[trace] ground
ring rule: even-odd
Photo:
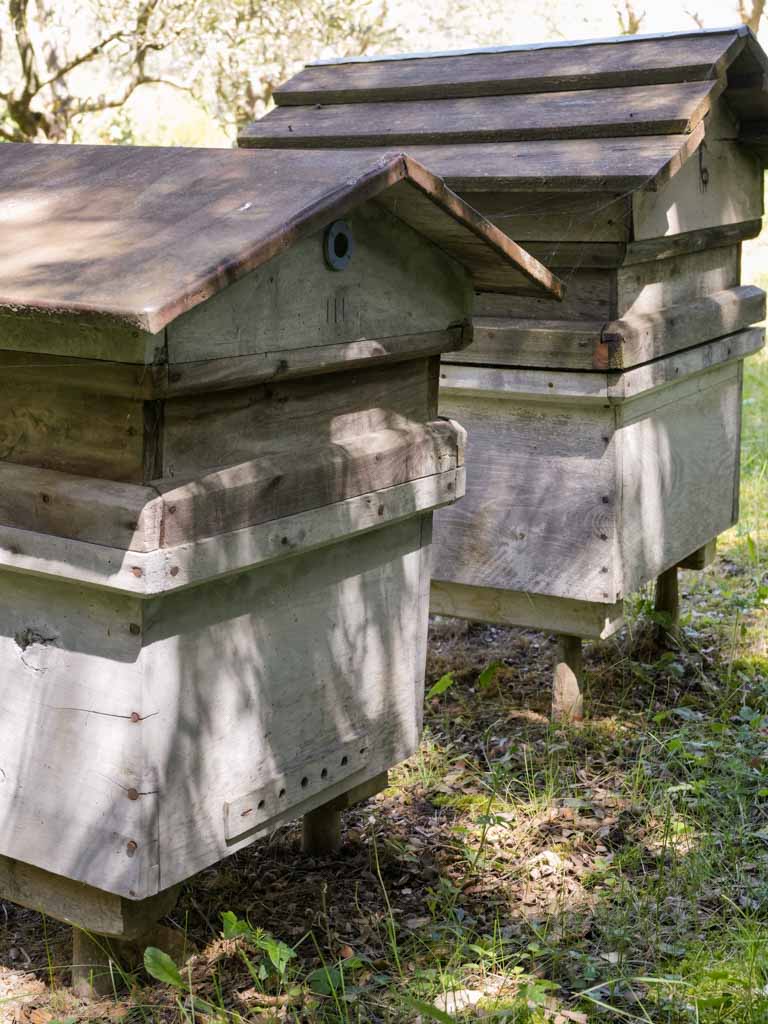
[[[637,595],[626,630],[608,643],[586,647],[586,724],[555,729],[546,715],[554,644],[542,634],[439,620],[432,623],[425,738],[419,753],[393,773],[389,790],[346,816],[343,851],[336,857],[314,861],[300,855],[298,828],[286,829],[189,882],[170,921],[186,950],[174,950],[175,963],[155,949],[146,953],[148,967],[119,979],[114,997],[93,1003],[75,999],[67,985],[68,929],[31,912],[0,901],[0,1022],[181,1021],[408,1024],[485,1019],[521,1024],[635,1020],[653,1024],[768,1024],[768,356],[751,360],[746,374],[741,522],[721,540],[719,559],[703,573],[683,573],[683,637],[680,646],[663,652],[654,645],[651,594]]]

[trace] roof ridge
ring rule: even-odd
[[[535,43],[463,48],[443,51],[430,51],[362,56],[335,57],[308,62],[304,67],[316,67],[348,64],[385,62],[515,52],[549,49],[560,49],[620,43],[628,43],[671,38],[699,37],[703,35],[712,35],[732,33],[741,37],[756,37],[748,26],[740,24],[715,28],[687,30],[676,32],[637,34],[579,40],[559,40]]]

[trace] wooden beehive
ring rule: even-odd
[[[132,902],[161,914],[170,887],[291,818],[365,791],[419,743],[428,602],[431,511],[463,493],[462,429],[436,414],[439,354],[465,343],[474,272],[489,267],[524,294],[559,288],[549,273],[416,163],[402,156],[251,154],[234,151],[7,145],[0,170],[0,456],[0,894],[107,935],[126,937],[148,923]]]
[[[437,517],[432,610],[473,619],[538,627],[576,637],[606,637],[621,625],[624,596],[660,576],[659,607],[675,614],[676,567],[683,562],[701,565],[713,539],[737,520],[742,360],[763,345],[764,293],[740,282],[740,244],[760,232],[764,159],[768,151],[768,60],[751,33],[741,26],[730,30],[367,60],[346,60],[308,67],[274,93],[278,108],[243,131],[241,145],[251,147],[330,147],[374,154],[383,146],[399,145],[437,169],[453,188],[562,276],[568,289],[563,305],[488,292],[492,279],[481,280],[475,304],[473,345],[443,357],[440,404],[443,414],[460,418],[469,433],[468,497]],[[563,700],[580,710],[573,672],[566,667]],[[560,659],[577,672],[580,645],[569,640]]]

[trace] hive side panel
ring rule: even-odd
[[[441,414],[457,419],[468,430],[467,493],[460,503],[436,513],[434,580],[613,604],[619,584],[614,558],[616,485],[614,465],[613,411],[605,406],[493,399],[481,393],[458,395],[445,390],[441,394]]]
[[[617,291],[617,315],[621,317],[656,313],[661,309],[696,300],[738,286],[740,279],[740,246],[728,245],[660,260],[626,266],[618,270]]]
[[[619,437],[622,486],[621,543],[628,592],[646,583],[734,524],[737,517],[740,429],[741,387],[740,363],[729,363],[622,404]]]
[[[159,696],[158,714],[148,723],[151,755],[161,781],[161,882],[166,887],[246,844],[270,828],[320,804],[409,756],[418,746],[423,682],[422,646],[427,610],[421,518],[415,518],[278,564],[149,603],[146,639],[150,690]]]
[[[0,854],[102,889],[135,898],[146,896],[156,878],[155,782],[146,771],[142,748],[143,718],[153,711],[142,703],[141,608],[138,600],[49,579],[2,573],[0,577],[0,826]]]
[[[676,176],[658,191],[637,191],[632,196],[634,239],[642,240],[743,222],[762,217],[763,210],[763,169],[759,160],[738,143],[738,127],[721,98],[707,118],[705,138],[698,150],[688,159]]]
[[[39,382],[5,381],[0,392],[0,459],[14,463],[127,482],[142,482],[144,478],[144,409],[141,400],[93,394],[77,388],[60,387],[53,381],[43,385]]]
[[[392,214],[373,204],[366,204],[348,217],[354,244],[351,260],[345,270],[335,271],[327,266],[323,253],[324,233],[309,237],[173,322],[168,329],[168,359],[173,364],[259,353],[288,352],[308,347],[444,330],[448,324],[463,320],[471,304],[471,292],[466,269]]]
[[[198,474],[202,469],[233,465],[274,453],[294,452],[296,457],[305,459],[312,450],[354,439],[375,431],[405,429],[431,419],[428,403],[429,384],[433,372],[427,359],[310,378],[168,400],[164,412],[163,477],[182,478]]]

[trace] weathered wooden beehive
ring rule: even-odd
[[[579,637],[605,637],[621,625],[623,597],[658,576],[658,605],[675,616],[677,565],[701,565],[713,539],[737,520],[742,359],[762,345],[763,292],[740,284],[740,244],[760,232],[764,159],[768,151],[768,60],[749,30],[739,29],[366,60],[346,60],[308,67],[274,93],[278,108],[243,131],[241,145],[251,147],[334,147],[372,153],[393,144],[428,162],[464,197],[561,275],[569,288],[564,305],[478,291],[471,347],[443,356],[440,407],[444,415],[457,416],[469,431],[468,498],[437,516],[432,610],[473,619],[540,627],[565,636],[555,676],[558,708],[578,712]]]
[[[428,602],[431,511],[463,493],[462,428],[436,416],[439,353],[464,344],[474,272],[490,268],[525,293],[558,288],[551,275],[420,166],[402,156],[263,154],[222,151],[4,145],[0,170],[0,654],[0,894],[104,934],[128,939],[167,908],[169,888],[288,819],[325,807],[308,832],[327,830],[344,795],[369,793],[389,767],[412,752],[419,742]]]

